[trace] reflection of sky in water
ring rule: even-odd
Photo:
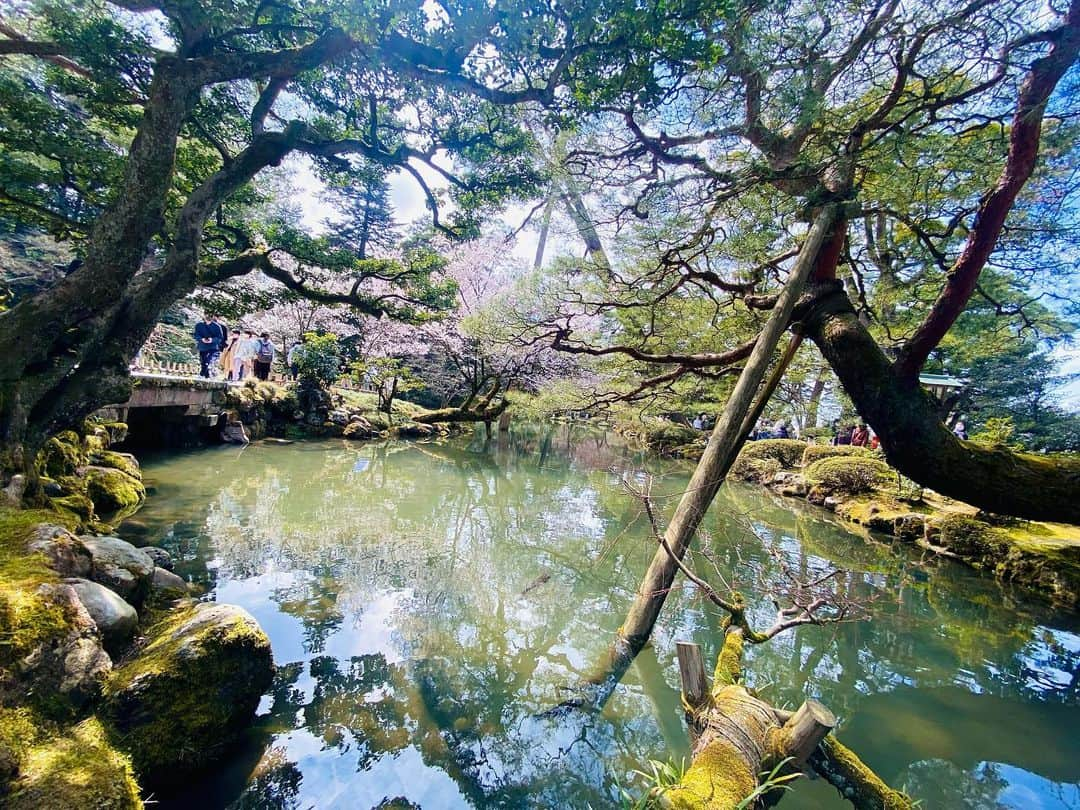
[[[454,444],[352,446],[336,443],[252,447],[238,458],[211,450],[144,463],[160,494],[138,516],[142,529],[176,553],[180,572],[207,585],[216,600],[244,605],[268,632],[281,673],[249,739],[217,774],[162,807],[369,808],[395,796],[421,807],[604,807],[617,805],[618,790],[645,761],[687,754],[674,659],[674,640],[695,639],[713,656],[721,633],[718,619],[690,589],[675,589],[652,641],[601,715],[537,716],[574,694],[603,653],[654,548],[635,505],[621,491],[609,467],[640,473],[640,465],[598,436],[545,438],[538,433],[482,453]],[[849,535],[826,516],[736,485],[708,517],[704,545],[720,569],[770,573],[770,548],[795,570],[818,573],[835,564],[852,571],[841,580],[852,596],[874,598],[874,622],[802,629],[749,651],[751,682],[782,706],[817,696],[841,717],[841,736],[886,778],[909,789],[928,808],[1080,808],[1080,636],[1060,616],[1010,600],[987,578]],[[839,808],[847,805],[821,781],[800,786],[781,806]],[[656,463],[658,503],[671,510],[686,469]],[[761,624],[772,619],[773,606],[759,598],[750,611]],[[753,595],[755,577],[745,572],[739,585]]]

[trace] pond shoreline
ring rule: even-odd
[[[879,483],[847,492],[841,485],[831,488],[804,475],[815,460],[834,459],[829,462],[842,476],[845,465],[855,466],[864,455],[851,452],[860,448],[822,446],[789,439],[766,439],[747,443],[728,476],[764,487],[776,495],[801,500],[830,511],[848,523],[987,573],[1004,585],[1015,586],[1027,595],[1080,614],[1080,527],[1015,520],[1000,520],[960,503],[919,491],[917,497],[905,497],[893,487]],[[700,446],[695,443],[652,450],[658,454],[693,461],[700,452]],[[867,450],[866,459],[874,457]]]

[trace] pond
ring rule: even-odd
[[[719,617],[687,586],[673,591],[654,637],[601,712],[544,713],[576,695],[609,644],[654,548],[638,504],[619,487],[619,476],[653,477],[657,501],[670,513],[690,467],[640,457],[606,434],[576,426],[526,426],[489,444],[472,437],[437,442],[356,444],[335,441],[224,447],[144,459],[144,472],[155,494],[120,534],[166,547],[178,559],[177,572],[205,587],[206,598],[241,605],[256,617],[271,639],[279,674],[251,732],[210,775],[175,794],[156,797],[161,808],[619,808],[622,788],[640,791],[648,759],[677,761],[688,756],[675,661],[675,640],[697,640],[711,659],[720,640]],[[1080,808],[1080,634],[1075,620],[1001,589],[987,576],[846,530],[829,513],[746,486],[728,484],[707,516],[699,570],[731,573],[747,593],[783,564],[805,572],[843,567],[843,588],[870,606],[871,621],[797,629],[749,651],[748,680],[776,705],[795,707],[808,695],[823,701],[841,720],[839,735],[887,780],[922,800],[922,808]],[[848,808],[831,787],[818,780],[801,783],[780,805],[789,808]],[[774,608],[759,599],[757,618],[766,624]]]

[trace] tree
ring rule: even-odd
[[[394,399],[400,394],[417,389],[423,385],[421,381],[402,360],[389,357],[377,357],[358,362],[352,368],[360,384],[372,386],[377,393],[379,410],[390,416]]]
[[[163,309],[198,286],[260,270],[289,289],[326,303],[344,303],[369,314],[411,319],[443,303],[446,293],[422,266],[359,258],[286,226],[251,232],[240,215],[259,172],[298,152],[347,176],[357,163],[400,169],[412,175],[428,197],[437,228],[468,227],[474,217],[506,195],[530,189],[536,176],[520,155],[528,140],[498,105],[550,99],[566,65],[562,55],[576,35],[556,14],[541,15],[526,35],[500,25],[517,7],[474,14],[472,9],[450,9],[437,25],[419,8],[398,3],[231,6],[120,1],[107,5],[48,5],[1,41],[0,101],[5,120],[0,132],[5,212],[72,242],[82,260],[78,270],[0,315],[0,435],[4,478],[20,470],[33,477],[33,457],[48,435],[73,424],[98,407],[128,398],[128,362],[148,336]],[[353,277],[346,292],[323,291],[281,257]],[[448,180],[457,213],[450,221],[439,217],[439,200],[416,167],[426,163]],[[494,75],[468,60],[471,53],[488,47],[499,54],[512,47],[518,58]],[[165,46],[152,40],[136,19],[148,11],[163,14]],[[453,170],[434,163],[437,154],[452,156]]]
[[[337,204],[343,218],[340,222],[332,220],[326,224],[334,230],[331,240],[334,245],[352,250],[360,260],[368,257],[370,248],[377,248],[385,254],[397,247],[399,236],[389,198],[389,190],[384,171],[370,170],[346,186],[334,190]]]
[[[644,366],[639,394],[685,377],[723,374],[748,357],[755,329],[725,331],[715,325],[691,342],[665,319],[695,299],[714,310],[716,325],[734,316],[752,323],[775,304],[777,287],[801,254],[804,223],[829,204],[838,206],[830,236],[817,251],[808,287],[792,318],[794,326],[817,346],[861,415],[877,432],[890,463],[925,486],[987,509],[1035,518],[1080,522],[1080,465],[963,443],[942,423],[937,405],[918,385],[918,373],[972,306],[987,304],[1008,323],[1032,317],[1042,289],[1068,289],[1074,277],[1066,262],[1022,262],[1021,244],[1028,243],[1039,259],[1067,252],[1075,227],[1045,228],[1047,221],[1072,222],[1069,204],[1076,180],[1063,167],[1077,157],[1071,117],[1076,96],[1066,91],[1080,46],[1080,6],[1038,22],[1022,1],[970,6],[880,2],[851,17],[828,5],[793,14],[769,2],[687,20],[684,30],[709,30],[719,48],[689,55],[642,86],[592,73],[575,96],[607,136],[568,146],[568,160],[581,176],[623,187],[618,205],[595,217],[634,234],[640,255],[651,250],[653,261],[634,260],[608,270],[583,265],[569,280],[564,309],[549,316],[549,334],[560,349],[585,355],[621,356]],[[602,315],[612,324],[599,345],[575,335],[574,314]],[[1018,306],[994,293],[995,279],[1004,275]],[[675,112],[708,109],[708,115]]]
[[[338,337],[331,333],[323,334],[307,333],[304,337],[304,342],[295,359],[298,377],[302,385],[312,386],[327,389],[340,378],[342,369]]]

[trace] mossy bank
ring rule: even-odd
[[[881,453],[858,447],[809,444],[793,439],[768,439],[748,442],[733,465],[729,475],[740,480],[764,485],[777,494],[803,499],[828,509],[847,521],[994,575],[999,581],[1020,587],[1026,593],[1073,610],[1080,609],[1080,527],[1000,518],[926,491],[888,466]],[[653,450],[677,457],[697,458],[704,443],[703,433],[669,423],[659,427],[649,422],[640,439]]]
[[[81,521],[65,510],[0,508],[0,711],[0,806],[19,808],[139,808],[148,789],[193,772],[221,754],[252,719],[259,699],[274,674],[269,641],[254,619],[238,607],[191,601],[182,580],[156,564],[169,565],[168,555],[157,548],[153,556],[117,538],[77,535]]]

